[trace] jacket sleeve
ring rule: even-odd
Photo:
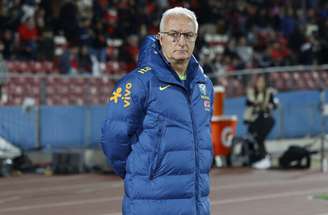
[[[136,77],[130,77],[128,76],[117,83],[109,99],[107,116],[104,122],[102,129],[101,145],[109,163],[116,174],[124,178],[126,173],[125,166],[126,168],[126,161],[131,150],[131,146],[136,139],[137,132],[142,126],[142,122],[144,114],[145,90],[145,88],[141,80]]]

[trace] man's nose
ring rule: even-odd
[[[177,38],[177,41],[178,45],[182,46],[186,45],[187,41],[187,40],[183,34],[181,34],[180,37]]]

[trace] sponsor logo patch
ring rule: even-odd
[[[130,106],[131,102],[132,84],[133,83],[129,82],[125,84],[124,89],[124,94],[123,92],[123,88],[121,87],[119,87],[113,92],[111,97],[110,98],[110,102],[114,102],[116,105],[121,99],[123,102],[123,107],[126,108]]]
[[[120,97],[121,99],[122,94],[121,96],[122,90],[121,86],[120,88],[119,86],[112,94],[111,98],[110,96],[110,101],[114,101],[112,102],[117,103],[119,99]]]
[[[123,97],[122,96],[122,100],[124,101],[124,108],[126,108],[130,106],[131,95],[132,83],[127,83],[125,86],[125,93]]]

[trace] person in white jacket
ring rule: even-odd
[[[252,166],[257,169],[267,169],[271,167],[271,160],[265,145],[265,141],[268,135],[271,131],[274,126],[275,122],[273,115],[273,110],[277,108],[279,103],[278,99],[276,96],[276,90],[271,87],[269,87],[264,76],[260,75],[256,77],[254,85],[247,90],[246,99],[246,107],[244,115],[244,121],[248,128],[248,132],[253,136],[256,141],[255,147],[256,151],[255,155],[252,159]]]

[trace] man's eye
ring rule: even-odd
[[[171,37],[177,38],[179,35],[179,33],[175,32],[173,32],[169,34]]]
[[[188,38],[188,39],[193,37],[194,36],[193,33],[186,33],[185,32],[184,37]]]

